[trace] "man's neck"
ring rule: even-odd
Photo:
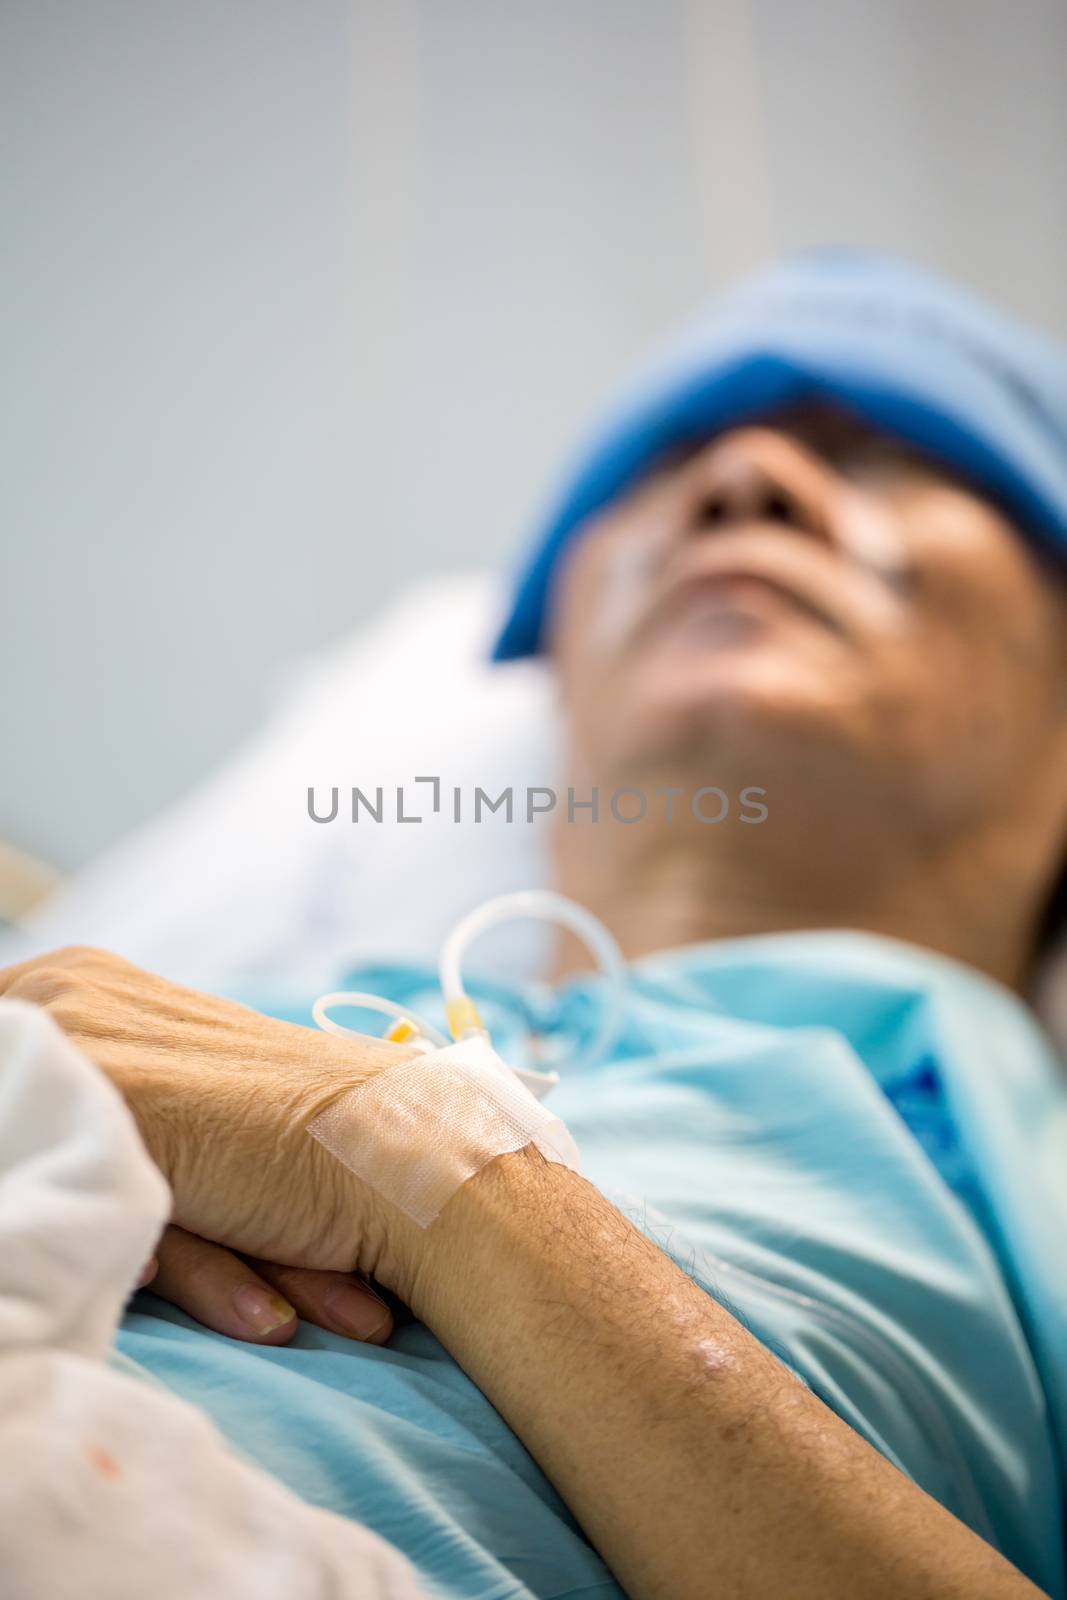
[[[1028,906],[1010,902],[994,873],[984,873],[972,852],[909,857],[900,849],[892,860],[884,839],[866,842],[832,835],[793,841],[773,837],[768,828],[737,826],[731,835],[678,831],[639,843],[632,838],[579,837],[577,828],[560,829],[556,839],[559,888],[592,910],[611,929],[627,959],[694,943],[774,932],[850,927],[911,942],[958,959],[1017,989],[1026,980]],[[578,943],[567,937],[560,942],[554,976],[563,977],[589,963]]]

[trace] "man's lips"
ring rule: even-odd
[[[764,572],[739,568],[707,574],[686,580],[679,585],[664,604],[659,617],[664,621],[674,620],[700,608],[703,601],[720,595],[725,601],[731,594],[742,597],[747,593],[771,594],[837,633],[844,632],[837,620],[824,607],[817,605],[788,582]]]
[[[838,589],[848,579],[844,573],[811,572],[812,564],[838,559],[828,554],[771,552],[761,553],[754,551],[709,551],[708,555],[666,584],[650,605],[638,627],[638,633],[658,632],[720,599],[727,607],[732,593],[739,600],[745,595],[770,594],[836,634],[845,636],[849,631],[840,615],[840,603],[834,604],[823,593],[830,588]]]

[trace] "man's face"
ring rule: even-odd
[[[847,783],[936,826],[974,806],[997,804],[1011,784],[1063,783],[1067,802],[1067,589],[1038,560],[1000,510],[949,473],[835,408],[814,406],[774,420],[725,432],[654,474],[599,516],[577,539],[555,586],[551,632],[574,749],[587,775],[642,782],[655,770],[694,770],[705,783],[730,775],[756,785],[818,765],[824,781]]]

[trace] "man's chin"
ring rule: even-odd
[[[746,750],[766,756],[795,757],[798,748],[814,751],[828,740],[836,744],[844,733],[842,685],[808,664],[752,652],[731,659],[697,660],[646,673],[619,712],[633,746],[661,756],[727,759]]]

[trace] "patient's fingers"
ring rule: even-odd
[[[249,1342],[272,1345],[285,1344],[295,1333],[297,1314],[327,1330],[366,1342],[385,1343],[392,1330],[392,1316],[386,1304],[361,1280],[345,1273],[286,1267],[260,1261],[249,1262],[223,1248],[174,1226],[167,1227],[157,1249],[157,1267],[150,1289],[216,1331]]]
[[[301,1317],[326,1329],[365,1342],[384,1344],[392,1332],[393,1320],[389,1307],[360,1279],[347,1273],[280,1266],[257,1259],[254,1264],[257,1271],[296,1308]]]
[[[208,1327],[236,1339],[267,1345],[281,1345],[290,1339],[297,1328],[297,1310],[241,1258],[176,1226],[167,1227],[157,1249],[158,1268],[151,1284],[152,1292],[171,1302]]]

